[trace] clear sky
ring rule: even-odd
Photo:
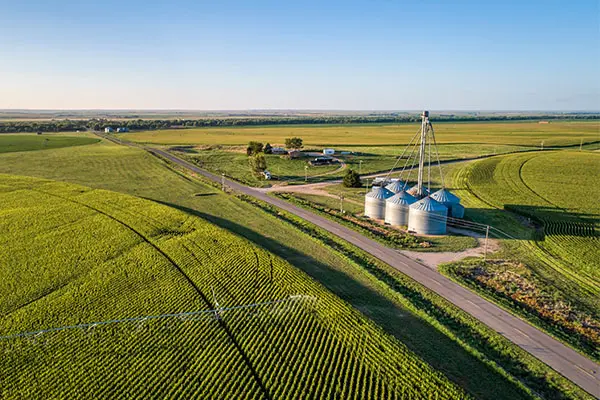
[[[411,110],[427,108],[434,110],[600,110],[600,13],[598,0],[410,1],[397,0],[343,1],[239,1],[217,0],[210,1],[46,0],[0,0],[0,108],[89,109],[300,109]]]

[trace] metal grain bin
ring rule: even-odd
[[[453,210],[452,212],[454,206],[460,204],[460,198],[455,195],[446,189],[443,188],[431,194],[431,198],[444,205],[448,208],[448,212],[449,216],[453,216]],[[463,215],[464,213],[464,207],[463,209]]]
[[[391,225],[398,226],[404,226],[408,225],[409,209],[410,205],[416,202],[418,200],[403,190],[386,200],[385,217],[385,222]]]
[[[447,207],[428,196],[427,196],[411,205],[409,211],[408,230],[420,234],[442,235],[446,233],[446,218],[448,211]]]
[[[386,190],[387,189],[394,193],[398,193],[404,190],[408,189],[407,183],[404,182],[400,180],[398,180],[392,182],[386,186]]]
[[[376,219],[383,219],[385,214],[385,200],[393,195],[393,193],[387,189],[382,187],[373,187],[371,191],[365,195],[365,216]]]
[[[453,204],[450,213],[451,213],[451,217],[456,218],[463,218],[465,209],[461,204]]]
[[[419,185],[415,185],[406,191],[408,192],[408,193],[415,197],[416,197],[418,186]],[[430,193],[430,190],[426,187],[424,186],[423,188],[425,193],[428,194]]]

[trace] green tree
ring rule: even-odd
[[[361,181],[360,176],[355,170],[349,169],[346,173],[343,179],[343,185],[346,187],[351,187],[355,188],[363,186]]]
[[[256,153],[258,154],[251,155],[249,158],[249,165],[252,172],[254,175],[258,176],[264,172],[267,168],[266,160],[263,153]]]
[[[291,149],[300,150],[303,146],[303,141],[302,139],[297,137],[292,137],[294,138],[286,138],[285,140],[285,144],[286,148]]]
[[[270,143],[266,143],[264,147],[264,153],[267,154],[272,154],[272,145],[271,147]]]
[[[248,146],[247,149],[247,155],[250,156],[260,153],[263,151],[263,144],[259,142],[254,141],[250,141]]]

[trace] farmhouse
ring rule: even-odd
[[[288,156],[292,159],[300,158],[301,156],[301,152],[297,150],[291,150],[288,152]]]
[[[335,154],[335,150],[331,148],[326,148],[323,150],[323,154],[327,156],[330,156]]]
[[[111,127],[105,127],[104,131],[105,133],[109,133],[114,132],[114,129]]]
[[[282,154],[286,154],[288,153],[286,149],[281,147],[272,147],[271,152],[273,154],[277,154],[281,155]]]
[[[127,132],[130,130],[126,127],[119,127],[118,129],[117,127],[117,132]]]

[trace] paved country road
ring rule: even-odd
[[[448,279],[439,273],[379,243],[335,222],[277,198],[272,197],[263,192],[225,178],[225,184],[234,190],[264,201],[306,220],[344,239],[405,274],[446,299],[540,360],[594,396],[600,399],[600,366],[594,362],[524,321]],[[163,150],[135,145],[207,178],[220,183],[224,178],[201,169]],[[126,145],[131,144],[102,135],[107,139]]]

